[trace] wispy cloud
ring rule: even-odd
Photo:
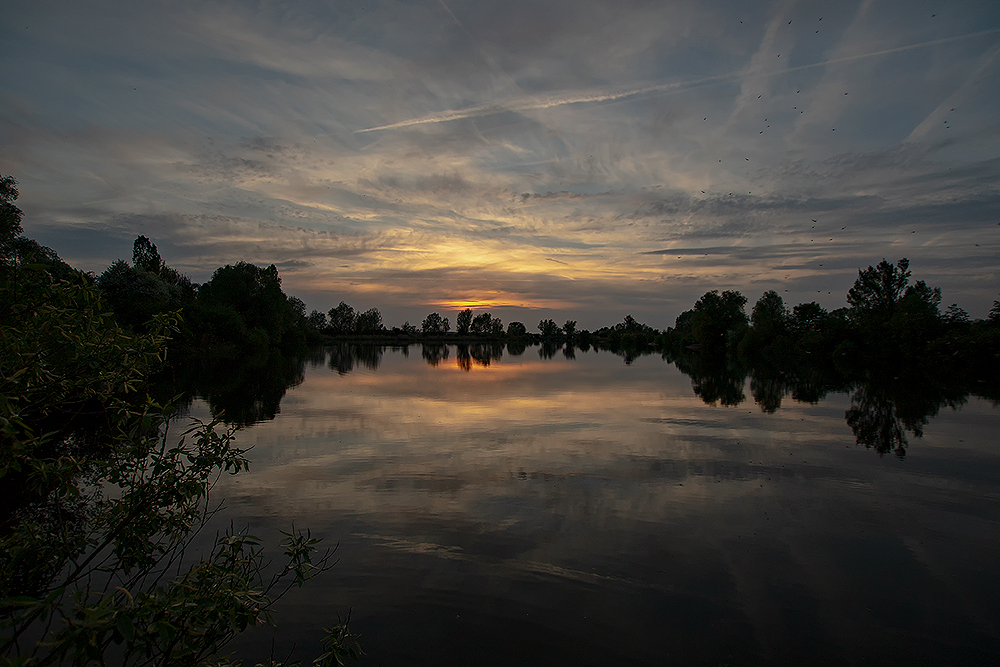
[[[285,287],[321,310],[351,298],[384,307],[388,320],[416,319],[430,305],[486,302],[524,319],[565,309],[588,327],[623,309],[663,327],[707,289],[788,290],[787,299],[814,298],[836,308],[859,267],[887,257],[909,256],[916,272],[925,264],[952,299],[981,315],[996,296],[989,261],[1000,244],[997,197],[999,18],[981,4],[962,2],[934,15],[908,3],[874,2],[818,8],[811,4],[597,3],[389,3],[346,7],[282,2],[259,6],[209,2],[173,7],[129,2],[100,8],[15,1],[0,32],[0,136],[0,172],[20,179],[26,231],[92,272],[128,252],[138,233],[153,237],[170,263],[204,280],[217,265],[242,259],[281,266]]]

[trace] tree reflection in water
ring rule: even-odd
[[[377,345],[353,343],[344,343],[328,347],[330,368],[342,375],[349,373],[358,365],[372,371],[378,370],[384,351],[384,346]]]
[[[893,375],[891,369],[878,369],[863,381],[854,383],[852,387],[851,399],[852,405],[845,415],[846,421],[854,433],[858,443],[875,450],[881,455],[892,452],[901,458],[905,456],[908,443],[907,432],[918,438],[922,437],[924,427],[932,416],[936,416],[942,407],[958,408],[966,402],[969,392],[963,389],[938,382],[933,377]]]
[[[734,407],[746,400],[743,390],[748,372],[730,356],[710,354],[692,354],[675,357],[665,357],[682,372],[690,377],[693,391],[706,403],[712,405],[720,402],[723,406]],[[626,357],[626,363],[631,362],[630,358]]]
[[[787,395],[796,401],[816,404],[830,392],[850,392],[851,405],[844,416],[858,443],[883,455],[892,452],[903,458],[912,438],[922,438],[924,425],[944,407],[960,408],[971,392],[967,383],[959,379],[935,376],[929,370],[897,366],[866,369],[863,376],[829,367],[757,362],[749,365],[733,355],[692,352],[679,355],[666,354],[662,357],[690,378],[693,392],[707,404],[737,407],[746,401],[745,387],[748,377],[751,397],[765,414],[776,413]],[[151,390],[164,396],[181,388],[188,397],[180,402],[182,406],[196,396],[206,400],[214,417],[221,415],[227,423],[243,426],[275,418],[285,392],[303,381],[305,363],[315,367],[327,364],[341,376],[361,367],[374,372],[379,368],[385,346],[353,343],[313,349],[301,356],[288,357],[277,354],[246,359],[189,363],[174,370],[182,376]],[[505,353],[518,357],[526,350],[523,343],[482,342],[455,345],[458,366],[469,372],[474,365],[488,367]],[[443,343],[425,343],[420,345],[422,357],[433,368],[450,358],[450,346]],[[575,360],[575,347],[569,343],[562,345],[548,341],[538,347],[540,359],[551,359],[561,352],[566,360]],[[974,393],[989,399],[999,393],[994,384],[979,380]],[[649,351],[619,349],[615,351],[628,364]]]
[[[456,349],[457,361],[460,368],[466,371],[470,371],[472,367],[473,363],[483,367],[489,367],[492,361],[502,358],[505,346],[503,342],[485,342],[481,343],[461,343],[456,345]]]
[[[441,362],[449,358],[449,349],[446,344],[438,343],[424,343],[422,346],[422,357],[430,366],[434,367],[438,366]]]
[[[177,368],[179,376],[151,390],[162,395],[167,385],[174,393],[178,388],[187,396],[180,403],[188,406],[192,397],[199,397],[206,401],[213,417],[222,417],[226,423],[241,427],[273,419],[280,410],[280,402],[287,390],[303,382],[305,362],[322,364],[326,354],[321,358],[314,354],[287,357],[273,350],[270,354],[238,359],[200,359]]]
[[[748,364],[727,354],[704,354],[696,351],[678,356],[664,355],[665,359],[691,378],[693,392],[708,404],[736,407],[745,401],[744,386],[749,375],[751,396],[764,413],[772,414],[779,409],[785,396],[790,395],[795,401],[816,404],[830,392],[851,392],[851,405],[844,418],[856,437],[856,442],[883,455],[892,452],[901,457],[905,456],[910,437],[922,438],[924,425],[944,407],[956,409],[965,403],[971,392],[965,379],[934,374],[929,368],[920,369],[899,364],[867,369],[861,378],[858,373],[817,365],[781,365],[777,363],[759,362]],[[992,385],[987,386],[980,382],[976,387],[976,394],[989,398]]]

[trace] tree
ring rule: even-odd
[[[788,326],[793,335],[798,336],[802,336],[808,332],[815,331],[824,318],[828,315],[827,311],[816,301],[799,304],[793,307],[792,312],[788,320]]]
[[[718,291],[714,290],[704,294],[695,305],[690,320],[691,332],[696,342],[704,346],[716,347],[729,344],[741,337],[749,322],[744,310],[747,298],[738,291],[725,291],[720,295]]]
[[[486,312],[475,316],[471,322],[470,331],[473,335],[482,336],[502,336],[503,332],[503,328],[502,321],[498,318],[493,317],[490,313]]]
[[[471,309],[465,309],[458,314],[456,321],[456,333],[463,336],[469,334],[473,317]]]
[[[14,203],[19,195],[16,179],[9,176],[0,176],[0,260],[5,264],[9,261],[9,257],[13,250],[13,242],[22,232],[21,222],[23,213]]]
[[[380,311],[376,308],[371,308],[357,316],[355,324],[356,332],[363,335],[375,335],[381,333],[384,328]]]
[[[773,290],[768,290],[762,295],[753,308],[751,316],[751,326],[762,335],[772,337],[784,333],[787,323],[788,313],[781,296]]]
[[[138,236],[133,245],[133,262],[131,266],[123,260],[117,260],[98,277],[97,282],[105,301],[110,305],[121,322],[135,328],[142,327],[155,314],[175,311],[192,305],[196,297],[195,287],[189,279],[163,262],[154,245],[146,236]]]
[[[902,258],[894,266],[884,259],[875,267],[870,266],[863,271],[859,270],[859,275],[846,297],[851,309],[851,316],[854,321],[864,324],[889,321],[896,306],[906,289],[910,276],[908,259]]]
[[[538,328],[543,338],[554,338],[558,336],[560,330],[557,324],[551,319],[543,319],[538,323]]]
[[[335,335],[345,335],[354,333],[356,320],[357,316],[353,307],[341,301],[338,306],[329,311],[329,324],[331,332]]]
[[[567,320],[564,325],[562,329],[563,333],[567,339],[572,339],[576,331],[577,322],[573,320]]]
[[[135,240],[133,246],[133,267],[144,270],[158,275],[163,263],[155,245],[147,237],[140,235]]]
[[[269,609],[287,586],[298,585],[330,566],[330,554],[316,556],[316,541],[306,533],[286,532],[286,564],[272,576],[267,574],[259,541],[242,530],[220,536],[207,555],[193,564],[183,558],[190,540],[212,515],[209,492],[218,474],[245,471],[247,461],[233,439],[234,430],[196,422],[175,440],[167,434],[166,420],[171,410],[152,401],[144,389],[147,375],[163,361],[167,336],[176,327],[176,315],[159,314],[141,335],[123,329],[104,305],[97,290],[85,281],[69,282],[40,277],[0,322],[0,479],[0,652],[0,660],[18,664],[57,664],[188,665],[200,663],[245,628],[269,619]],[[331,634],[327,664],[357,649],[345,627]]]
[[[281,279],[274,264],[264,268],[245,262],[216,269],[210,281],[199,287],[198,298],[202,318],[209,319],[216,313],[227,313],[230,318],[235,314],[246,330],[246,335],[234,341],[260,350],[268,346],[287,347],[302,343],[304,339],[304,331],[298,326],[301,320],[281,288]],[[216,331],[225,339],[233,341],[225,331]]]
[[[328,325],[327,318],[327,314],[317,310],[312,310],[307,318],[309,324],[315,331],[320,332],[324,330]]]
[[[450,328],[450,323],[448,318],[442,318],[436,311],[427,315],[422,324],[422,332],[425,334],[444,334],[448,332]]]
[[[155,273],[131,266],[123,260],[117,260],[98,277],[97,284],[105,301],[114,311],[120,322],[134,328],[141,327],[155,314],[176,310],[181,307],[180,291],[164,282]]]
[[[517,321],[509,322],[507,329],[507,338],[524,338],[527,334],[527,330],[524,324]]]

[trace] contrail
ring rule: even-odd
[[[554,93],[549,95],[526,98],[515,98],[454,110],[450,110],[390,124],[357,130],[356,134],[450,121],[497,114],[507,111],[524,111],[550,108],[572,104],[614,101],[645,94],[666,92],[743,77],[753,71],[748,69],[679,82],[654,84],[620,89],[597,89],[572,95]],[[759,72],[763,76],[773,76],[835,64],[907,51],[1000,32],[1000,27],[961,35],[937,39],[878,51],[835,58],[826,61],[771,71]]]

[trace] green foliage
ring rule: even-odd
[[[262,353],[269,347],[287,349],[302,345],[306,337],[307,325],[302,302],[286,296],[281,289],[281,281],[275,265],[262,268],[246,262],[239,262],[234,265],[227,265],[216,270],[210,281],[200,286],[192,318],[202,336],[201,347],[209,347],[215,344],[228,344]]]
[[[88,281],[57,281],[41,269],[22,277],[15,300],[13,280],[0,282],[5,317],[0,322],[0,579],[0,659],[5,664],[51,664],[194,665],[221,649],[232,637],[253,624],[271,621],[269,609],[285,590],[330,567],[330,553],[318,554],[314,538],[293,530],[285,535],[285,567],[269,575],[260,541],[245,532],[227,531],[201,559],[184,558],[191,539],[213,516],[209,493],[220,474],[235,474],[247,468],[244,452],[235,446],[233,428],[195,422],[175,439],[167,428],[171,409],[148,398],[145,378],[164,361],[167,339],[179,322],[178,314],[159,314],[137,334],[121,327]],[[322,659],[328,665],[356,649],[346,629],[334,631],[333,652]]]
[[[176,286],[171,285],[162,280],[157,274],[137,267],[130,266],[122,260],[117,260],[97,278],[97,283],[105,302],[111,306],[120,322],[134,328],[140,327],[154,315],[172,310],[179,310],[182,306],[181,290]]]

